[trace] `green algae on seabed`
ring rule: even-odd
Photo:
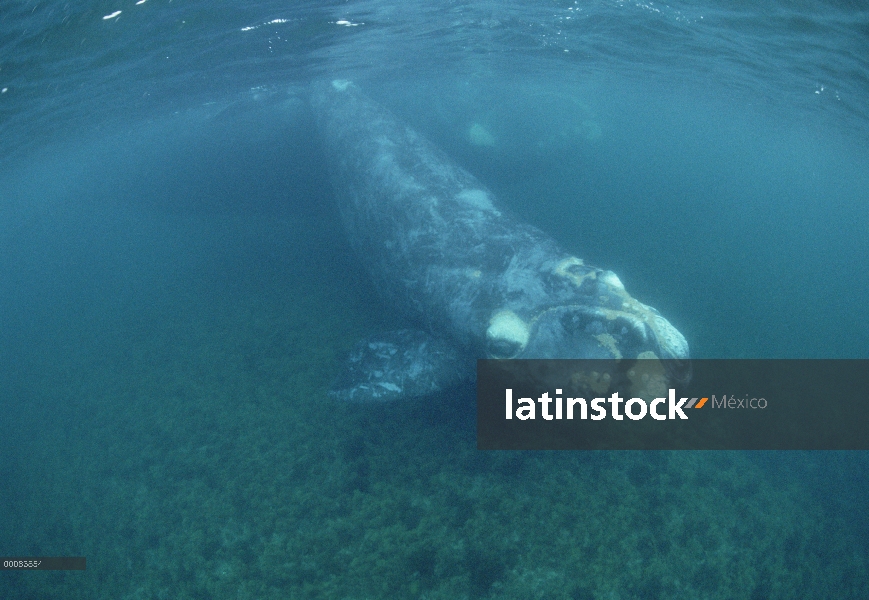
[[[43,480],[31,490],[40,505],[31,515],[34,547],[88,556],[88,571],[21,580],[31,593],[71,599],[206,598],[429,598],[553,599],[795,597],[818,596],[835,589],[837,598],[860,597],[867,580],[867,558],[852,551],[841,531],[832,531],[798,486],[771,485],[745,454],[716,452],[532,453],[476,451],[470,398],[442,399],[442,406],[335,406],[324,393],[339,366],[338,355],[358,338],[387,321],[367,308],[351,275],[337,282],[325,259],[311,251],[283,284],[243,285],[231,295],[215,297],[209,284],[195,284],[102,336],[99,352],[83,353],[80,364],[58,365],[53,377],[34,383],[46,397],[66,397],[76,427],[42,439]]]

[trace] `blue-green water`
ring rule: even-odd
[[[478,176],[512,209],[588,262],[615,271],[635,297],[657,308],[686,335],[695,357],[866,357],[869,340],[869,61],[865,53],[869,9],[848,2],[663,4],[651,2],[246,3],[109,0],[84,6],[59,2],[8,2],[0,12],[0,282],[0,555],[84,555],[87,572],[0,573],[3,598],[869,598],[869,459],[865,453],[485,453],[475,450],[473,397],[444,397],[434,406],[376,407],[336,406],[324,395],[344,352],[364,335],[393,326],[393,308],[380,305],[350,252],[336,216],[303,90],[310,79],[348,76]]]

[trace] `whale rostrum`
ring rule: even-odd
[[[472,376],[476,358],[544,358],[671,359],[668,363],[688,362],[688,345],[682,334],[654,309],[632,298],[614,273],[586,265],[538,229],[515,218],[497,206],[492,194],[478,179],[348,81],[336,80],[312,85],[311,102],[347,236],[383,300],[401,312],[416,328],[388,332],[360,342],[350,353],[348,364],[330,392],[336,398],[352,401],[381,401],[432,394]]]

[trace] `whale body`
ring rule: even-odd
[[[330,394],[347,401],[385,401],[434,393],[473,375],[476,358],[547,358],[666,359],[671,365],[688,361],[688,345],[684,337],[654,309],[632,298],[614,273],[586,265],[540,230],[517,219],[498,206],[492,193],[474,176],[382,106],[370,99],[353,82],[337,80],[313,84],[310,99],[344,226],[350,242],[384,301],[399,310],[415,328],[386,332],[361,342],[351,351],[347,365]]]

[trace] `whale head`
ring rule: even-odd
[[[486,336],[486,353],[489,358],[543,359],[658,359],[664,363],[671,379],[677,382],[686,382],[690,377],[689,348],[683,335],[654,309],[632,298],[614,273],[586,267],[578,262],[570,262],[570,271],[557,269],[555,273],[566,278],[571,288],[570,301],[552,303],[533,313],[518,314],[510,309],[501,309],[492,314]]]

